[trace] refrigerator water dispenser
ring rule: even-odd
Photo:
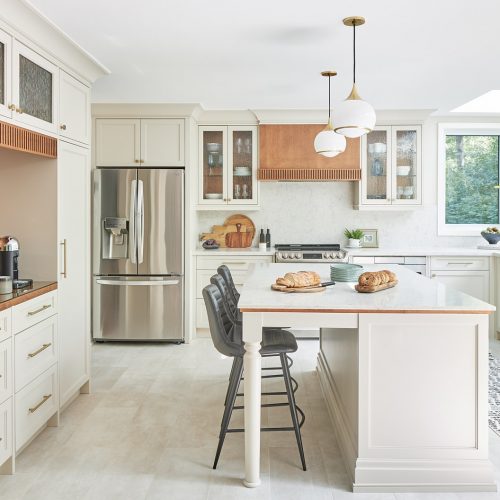
[[[124,259],[128,258],[128,220],[125,218],[107,217],[103,219],[102,240],[102,259]]]

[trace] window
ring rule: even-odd
[[[439,129],[439,151],[438,166],[439,188],[438,194],[439,234],[454,235],[478,235],[481,230],[490,225],[497,225],[500,221],[499,187],[500,157],[500,124],[440,124]]]

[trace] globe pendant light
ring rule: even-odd
[[[331,120],[331,102],[330,81],[331,77],[337,75],[336,71],[325,71],[320,74],[328,77],[328,123],[324,129],[316,135],[314,142],[314,147],[316,152],[327,157],[333,157],[343,152],[346,147],[346,140],[344,136],[336,133],[333,128]]]
[[[365,21],[364,17],[354,16],[343,19],[344,25],[353,27],[353,86],[351,92],[347,98],[337,106],[335,117],[335,132],[350,138],[357,138],[373,130],[376,120],[376,115],[372,106],[367,102],[361,99],[357,91],[356,84],[356,26],[364,25]]]

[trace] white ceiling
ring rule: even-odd
[[[339,75],[332,84],[334,102],[343,99],[349,93],[352,74],[352,30],[343,26],[341,20],[348,15],[363,15],[368,23],[357,29],[358,85],[360,94],[378,109],[436,109],[446,112],[490,90],[500,88],[500,2],[496,0],[376,0],[355,0],[339,2],[334,0],[143,0],[31,0],[31,3],[85,49],[111,70],[112,74],[97,81],[93,90],[93,101],[101,102],[198,102],[208,109],[249,109],[277,108],[318,109],[327,106],[327,81],[318,74],[325,69],[336,69]]]

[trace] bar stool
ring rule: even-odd
[[[227,306],[224,305],[224,298],[217,285],[211,284],[205,287],[202,292],[206,307],[212,340],[216,349],[223,355],[234,358],[233,369],[230,378],[226,398],[226,403],[222,419],[218,445],[213,467],[216,468],[224,442],[227,433],[244,432],[243,428],[228,428],[233,410],[241,410],[244,406],[234,406],[243,372],[243,356],[245,352],[243,344],[233,330],[241,330],[241,326],[235,325],[226,312]],[[302,410],[296,405],[293,387],[286,354],[297,351],[297,343],[292,333],[280,329],[268,329],[267,335],[263,335],[261,351],[261,356],[279,356],[286,390],[287,402],[267,403],[261,406],[266,407],[289,406],[293,426],[289,427],[270,427],[261,428],[261,431],[294,431],[301,460],[303,470],[306,471],[306,466],[300,429],[304,422],[305,416]]]

